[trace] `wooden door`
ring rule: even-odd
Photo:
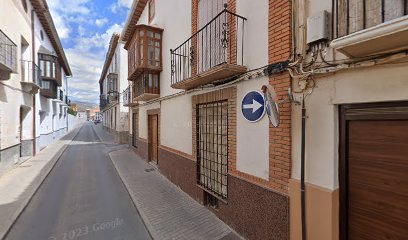
[[[149,115],[149,161],[154,162],[152,163],[158,164],[158,119],[158,115]]]
[[[341,214],[342,239],[371,239],[381,240],[392,239],[408,239],[408,111],[408,107],[400,108],[391,108],[387,114],[385,108],[374,108],[364,109],[360,113],[351,109],[351,114],[344,116],[345,120],[342,126],[344,130],[342,144],[343,156],[340,161],[341,171],[340,175],[341,193]]]
[[[135,147],[137,147],[138,128],[138,124],[137,123],[138,117],[137,113],[133,113],[132,118],[132,145]]]

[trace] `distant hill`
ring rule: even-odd
[[[87,109],[94,109],[94,108],[99,106],[98,104],[89,102],[75,101],[71,101],[71,104],[77,104],[77,107],[78,111],[85,111]]]

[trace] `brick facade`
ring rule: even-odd
[[[269,150],[270,154],[269,179],[269,187],[279,192],[286,194],[288,193],[288,187],[291,169],[291,103],[286,103],[279,106],[280,114],[280,122],[279,127],[275,128],[270,125],[269,130]],[[269,36],[268,52],[269,58],[269,63],[274,63],[289,60],[291,53],[291,2],[287,0],[269,0],[269,16],[268,20]],[[271,76],[269,82],[275,89],[279,99],[286,99],[288,89],[291,85],[291,79],[289,74],[285,72],[281,74]]]
[[[232,87],[223,89],[203,94],[193,96],[192,99],[192,154],[196,162],[196,147],[197,149],[196,140],[196,106],[199,104],[219,101],[226,100],[228,101],[228,162],[228,174],[236,174],[236,128],[236,96],[237,92],[236,87]]]

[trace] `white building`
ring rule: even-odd
[[[408,180],[408,107],[408,1],[389,1],[317,0],[305,1],[297,0],[294,4],[296,37],[296,53],[303,57],[298,66],[293,68],[293,91],[300,91],[299,86],[306,88],[305,108],[307,114],[305,131],[306,135],[305,168],[301,168],[301,106],[294,106],[292,118],[293,143],[292,148],[293,161],[289,195],[291,199],[291,239],[301,239],[302,228],[300,202],[301,172],[305,174],[306,189],[305,220],[307,239],[320,240],[355,239],[403,239],[408,237]],[[300,72],[300,63],[304,67]]]
[[[68,126],[66,87],[68,77],[72,75],[69,65],[66,58],[45,0],[20,1],[6,0],[0,2],[0,18],[8,20],[0,22],[0,74],[1,78],[0,85],[0,169],[5,170],[22,161],[25,157],[34,155],[53,141],[67,132]]]
[[[128,143],[128,108],[121,104],[122,97],[121,96],[128,86],[127,76],[128,72],[128,62],[126,50],[123,48],[124,44],[120,40],[120,34],[113,34],[109,46],[102,72],[99,82],[100,86],[100,111],[102,116],[104,129],[108,131],[114,135],[115,139],[118,143]]]
[[[279,74],[280,68],[290,57],[290,1],[246,0],[195,0],[191,1],[179,0],[135,0],[122,33],[122,39],[128,52],[130,89],[125,95],[128,100],[123,102],[128,106],[131,120],[129,145],[143,158],[159,169],[161,173],[199,202],[215,210],[215,214],[245,237],[251,239],[286,239],[289,235],[289,201],[287,197],[290,168],[290,107],[287,103],[283,108],[280,128],[272,128],[261,109],[259,119],[248,121],[241,112],[241,104],[247,93],[260,91],[262,86],[273,82],[279,84],[279,97],[286,97],[291,78],[287,73],[276,78],[268,77],[265,73],[273,72]],[[279,28],[282,36],[273,35],[274,28]],[[250,107],[257,107],[248,103],[245,111],[251,111]],[[279,50],[273,53],[275,44],[279,44]]]

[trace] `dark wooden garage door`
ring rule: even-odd
[[[340,162],[341,170],[340,176],[341,192],[341,221],[342,239],[399,240],[408,239],[408,124],[407,115],[408,111],[405,106],[397,107],[387,104],[383,105],[367,105],[347,107],[342,109],[343,116],[342,127],[342,143],[341,150],[343,154]]]

